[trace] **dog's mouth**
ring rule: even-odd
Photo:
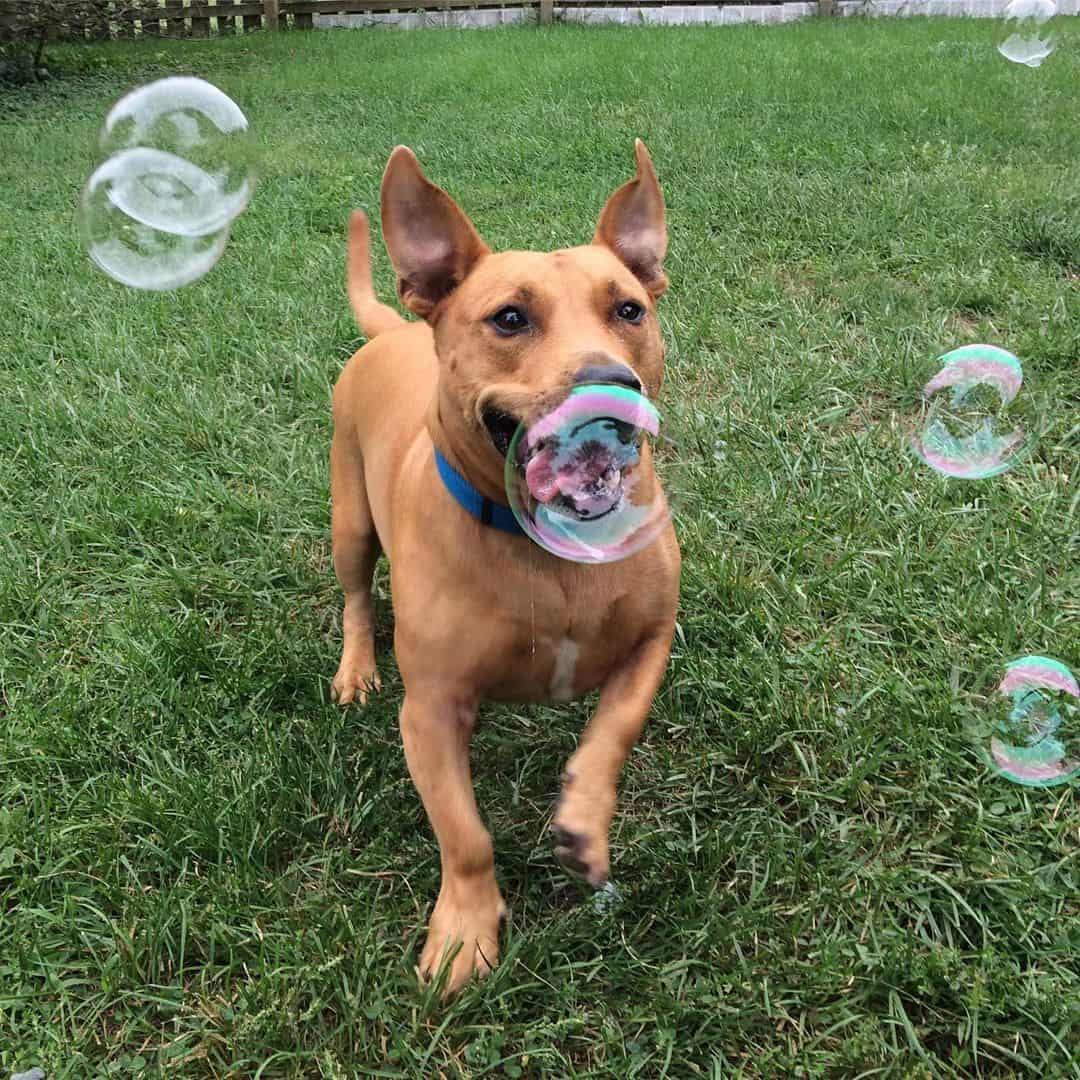
[[[499,408],[488,406],[482,410],[481,417],[482,423],[494,446],[501,456],[505,457],[508,452],[514,436],[520,424],[520,420],[513,415]]]
[[[495,402],[481,406],[479,418],[494,448],[504,458],[514,454],[512,466],[523,482],[523,491],[536,507],[543,506],[547,515],[579,522],[592,522],[616,513],[625,507],[635,487],[643,431],[634,421],[638,416],[632,411],[631,418],[587,412],[560,418],[558,408],[541,412],[537,419],[526,421]]]
[[[531,496],[549,509],[580,521],[594,521],[618,510],[623,504],[625,494],[633,482],[638,455],[630,426],[605,419],[594,434],[579,430],[568,443],[546,442],[534,448],[526,465],[526,482]]]

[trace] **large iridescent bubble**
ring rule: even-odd
[[[659,413],[646,397],[626,387],[610,385],[585,385],[575,387],[557,407],[532,421],[522,422],[512,440],[507,455],[505,477],[509,504],[525,533],[544,549],[563,558],[584,563],[603,563],[625,558],[654,540],[667,524],[670,516],[665,494],[652,471],[648,437],[659,433]]]

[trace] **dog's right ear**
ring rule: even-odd
[[[383,237],[397,276],[398,293],[405,306],[423,318],[428,318],[440,302],[460,284],[478,259],[489,252],[470,220],[447,193],[426,178],[413,152],[405,146],[397,146],[390,156],[383,176],[381,190],[381,217]]]

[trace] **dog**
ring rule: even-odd
[[[400,728],[407,765],[440,847],[441,884],[418,969],[422,981],[438,976],[447,995],[495,965],[505,905],[495,878],[492,843],[478,812],[470,776],[469,744],[480,702],[564,702],[599,689],[598,703],[566,767],[551,827],[557,857],[566,868],[600,888],[609,873],[608,836],[621,766],[638,738],[668,662],[677,609],[681,555],[670,521],[647,546],[619,561],[590,565],[560,559],[515,530],[504,489],[504,456],[521,419],[583,382],[629,386],[655,401],[661,389],[664,349],[655,306],[668,284],[662,266],[667,244],[664,200],[648,153],[641,140],[635,142],[636,175],[607,198],[590,243],[554,252],[492,252],[451,196],[426,178],[412,150],[398,145],[390,155],[381,183],[381,225],[402,305],[419,318],[411,321],[376,298],[371,281],[368,220],[359,209],[350,216],[347,279],[350,304],[367,343],[350,358],[332,392],[333,433],[330,453],[333,561],[344,595],[342,656],[330,691],[339,704],[360,703],[380,685],[375,659],[371,580],[380,551],[389,557],[396,656],[404,686]],[[648,445],[641,450],[641,471],[654,478]]]

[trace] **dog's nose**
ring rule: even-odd
[[[621,363],[608,363],[604,364],[588,364],[579,369],[574,378],[575,384],[601,383],[614,384],[625,386],[635,391],[640,391],[642,387],[641,382],[631,368]]]

